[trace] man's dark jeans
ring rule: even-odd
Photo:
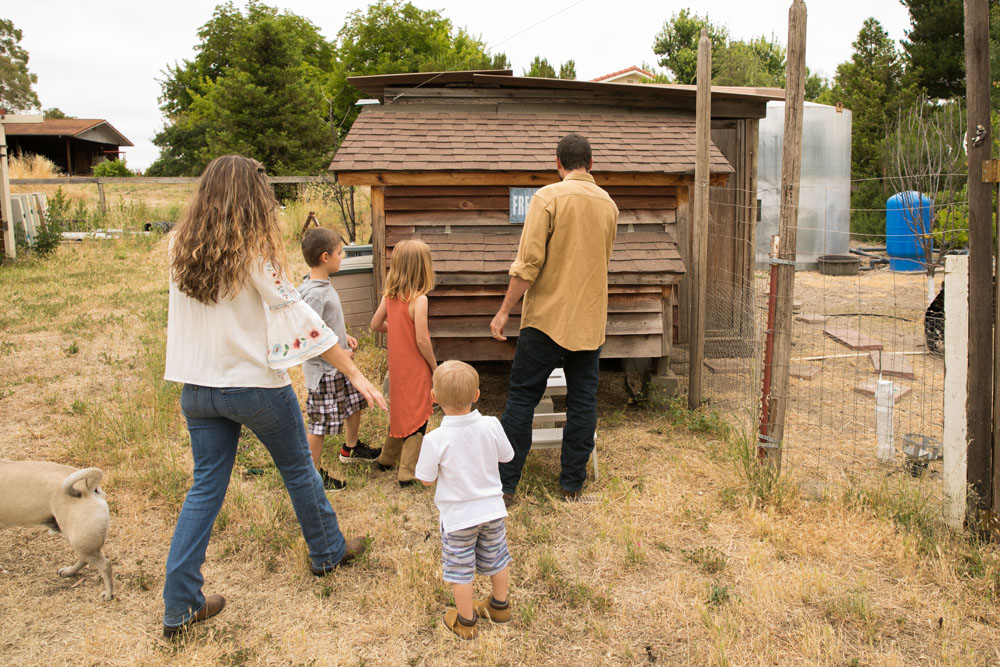
[[[543,395],[549,375],[560,364],[564,368],[567,386],[566,404],[567,410],[561,454],[561,471],[559,481],[561,488],[568,491],[578,491],[582,489],[586,476],[586,465],[594,446],[594,436],[596,425],[596,398],[598,386],[600,350],[570,351],[556,344],[548,335],[535,328],[525,328],[520,331],[510,376],[508,396],[501,423],[514,450],[514,458],[509,462],[499,464],[503,493],[514,493],[520,479],[523,466],[531,447],[532,422],[534,411]]]

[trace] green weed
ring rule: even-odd
[[[731,594],[729,588],[714,581],[709,584],[707,603],[711,606],[716,606],[724,604],[731,599]]]
[[[724,554],[713,546],[706,546],[691,550],[682,550],[685,560],[695,565],[703,572],[707,574],[714,574],[724,571],[727,562]]]

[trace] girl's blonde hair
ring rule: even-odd
[[[433,290],[435,283],[432,258],[429,247],[420,239],[408,239],[397,243],[393,249],[384,291],[386,297],[397,297],[406,303]]]
[[[280,225],[277,215],[277,202],[262,164],[253,159],[237,155],[226,155],[212,160],[202,173],[197,190],[173,233],[173,244],[170,262],[171,275],[181,292],[205,304],[214,304],[221,298],[235,296],[258,261],[267,260],[280,274],[286,259]]]

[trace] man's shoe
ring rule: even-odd
[[[376,466],[379,471],[384,472],[390,471],[394,469],[394,465],[387,465],[380,462],[376,461]]]
[[[479,617],[487,617],[494,623],[503,624],[508,623],[511,619],[511,610],[509,604],[500,610],[492,605],[492,595],[491,597],[474,601],[473,606],[475,611]]]
[[[321,567],[312,566],[311,570],[314,575],[319,577],[324,576],[341,566],[345,566],[366,551],[367,547],[365,538],[354,538],[347,541],[345,552],[340,561],[336,564],[326,564]]]
[[[443,618],[444,625],[456,635],[462,639],[469,640],[476,638],[478,631],[476,624],[477,617],[475,612],[473,616],[472,625],[465,625],[459,619],[457,609],[453,608],[447,610]]]
[[[372,448],[359,440],[354,448],[347,448],[346,445],[341,448],[339,457],[340,463],[354,463],[363,462],[370,463],[378,459],[382,452],[381,448]]]
[[[225,600],[222,595],[214,594],[207,597],[204,606],[184,623],[178,626],[163,625],[163,636],[168,639],[172,638],[180,632],[192,624],[200,622],[217,615],[225,606]]]
[[[561,489],[560,488],[563,500],[567,502],[575,502],[579,501],[582,495],[582,491],[569,491],[565,489]]]
[[[319,471],[323,484],[324,490],[342,490],[346,488],[347,484],[345,481],[334,478],[329,475],[325,469],[320,468]]]

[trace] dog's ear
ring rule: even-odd
[[[83,470],[79,470],[66,477],[63,483],[63,492],[72,497],[81,497],[80,492],[75,488],[75,484],[82,479],[85,480],[88,492],[94,491],[98,486],[103,477],[103,472],[97,468],[88,468]]]

